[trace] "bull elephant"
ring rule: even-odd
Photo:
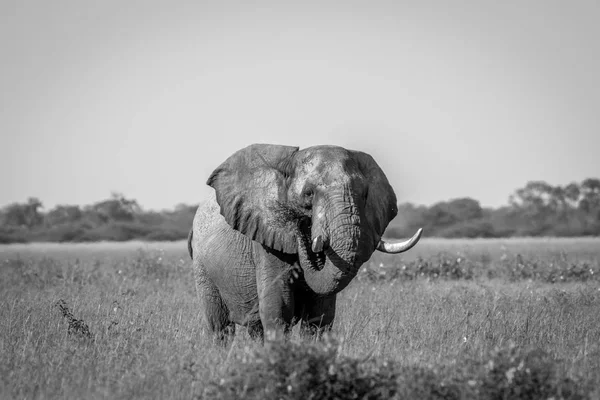
[[[409,250],[419,241],[422,228],[409,240],[396,243],[384,242],[381,238],[388,224],[397,214],[396,196],[384,173],[370,155],[336,146],[315,146],[301,150],[297,147],[267,144],[253,144],[234,153],[212,172],[206,183],[215,190],[206,201],[198,207],[188,239],[188,250],[192,259],[196,286],[210,331],[223,343],[234,333],[236,324],[247,327],[251,336],[257,338],[283,337],[295,323],[301,322],[301,329],[317,335],[330,329],[334,320],[337,294],[348,285],[376,249],[386,253],[399,253]]]

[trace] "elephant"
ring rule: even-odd
[[[387,243],[382,236],[388,224],[398,213],[396,196],[383,171],[369,154],[332,145],[320,145],[302,149],[292,146],[259,143],[250,145],[235,152],[214,170],[206,182],[213,189],[206,200],[198,206],[188,238],[188,251],[192,261],[197,294],[200,299],[209,331],[219,343],[226,343],[235,333],[236,325],[245,327],[252,338],[262,341],[287,337],[292,327],[300,322],[302,332],[319,336],[331,330],[336,312],[336,295],[348,285],[356,275],[361,265],[368,261],[375,250],[387,253],[401,253],[410,249],[420,240],[422,228],[409,240]]]

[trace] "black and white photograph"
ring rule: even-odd
[[[600,2],[596,0],[456,0],[242,1],[120,0],[0,0],[0,399],[247,399],[251,400],[394,399],[600,399]]]

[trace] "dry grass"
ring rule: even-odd
[[[316,373],[305,372],[306,378],[332,390],[341,390],[340,382],[364,382],[351,374],[361,373],[365,381],[386,387],[385,379],[395,379],[393,387],[408,387],[433,388],[421,398],[437,398],[430,393],[447,393],[442,398],[467,398],[474,393],[484,397],[486,385],[500,389],[519,369],[509,361],[515,357],[493,355],[503,351],[538,349],[547,356],[532,362],[544,366],[540,375],[554,386],[559,376],[571,379],[592,399],[600,396],[592,388],[600,385],[600,286],[595,274],[576,275],[566,283],[547,283],[542,272],[534,275],[497,273],[490,278],[488,272],[510,267],[519,254],[535,270],[550,268],[567,271],[574,265],[585,265],[595,270],[600,264],[600,240],[515,239],[511,240],[424,240],[405,257],[376,254],[364,270],[389,272],[385,279],[357,278],[339,297],[337,318],[333,334],[336,340],[335,360],[343,367],[331,389]],[[208,339],[202,323],[185,243],[138,243],[18,245],[0,246],[0,398],[194,398],[211,392],[213,397],[239,394],[233,375],[263,370],[256,365],[265,365],[261,350],[243,334],[227,349],[216,347]],[[430,274],[416,275],[407,282],[401,274],[390,277],[392,270],[425,262],[436,265],[440,259],[463,259],[475,271],[469,280],[459,274],[439,277]],[[298,352],[297,360],[330,360],[325,350],[299,354],[306,344],[281,350]],[[379,372],[366,378],[366,366]],[[291,341],[303,343],[295,329]],[[253,368],[240,371],[243,359]],[[452,383],[455,392],[439,392]],[[385,361],[393,362],[396,367],[382,368]],[[348,364],[345,360],[359,359],[358,364]],[[384,369],[397,372],[382,375]]]

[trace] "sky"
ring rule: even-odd
[[[233,152],[254,142],[304,146],[332,144],[370,153],[385,172],[400,202],[428,204],[468,195],[493,208],[507,203],[509,194],[533,179],[561,185],[600,175],[600,1],[527,0],[519,1],[269,1],[182,1],[0,0],[0,206],[37,196],[48,210],[58,204],[92,204],[118,192],[137,200],[144,209],[168,209],[179,203],[199,203],[212,189],[205,184],[210,173]]]

